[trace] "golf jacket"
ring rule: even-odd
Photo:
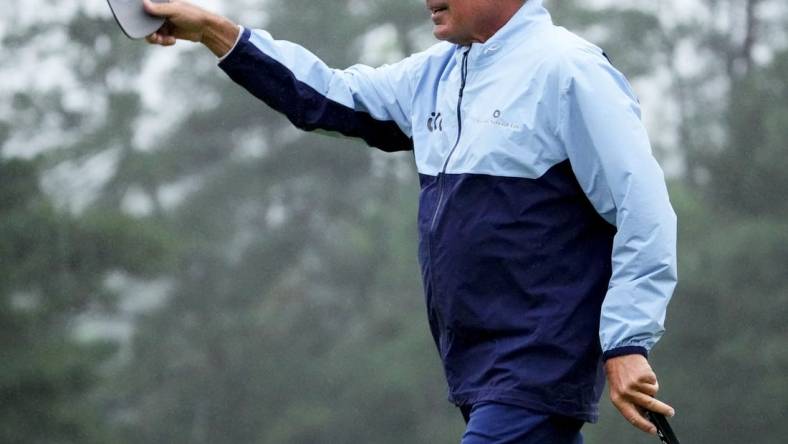
[[[333,69],[298,44],[274,40],[267,32],[243,29],[236,46],[220,61],[220,67],[234,80],[303,129],[328,131],[363,139],[368,144],[386,151],[413,150],[421,185],[419,212],[419,254],[430,327],[444,366],[451,401],[462,406],[481,401],[506,402],[595,422],[604,379],[602,360],[635,353],[646,355],[663,333],[664,315],[676,282],[676,218],[669,200],[663,173],[653,157],[636,98],[625,78],[612,66],[600,49],[553,23],[541,0],[529,0],[504,27],[486,42],[462,46],[443,42],[394,64],[375,68],[359,65],[343,70]]]

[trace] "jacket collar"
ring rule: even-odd
[[[552,20],[550,15],[543,5],[543,0],[527,0],[524,4],[506,24],[502,27],[489,39],[484,43],[475,43],[471,45],[471,50],[468,60],[491,58],[500,53],[504,53],[511,49],[511,45],[519,45],[530,34],[536,29],[544,25],[552,25]],[[463,53],[467,50],[467,46],[456,45],[455,55],[461,58]]]

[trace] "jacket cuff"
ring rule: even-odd
[[[238,26],[239,32],[235,42],[230,50],[217,60],[217,64],[221,64],[225,59],[227,59],[230,54],[234,52],[240,42],[246,33],[246,28],[240,25]]]
[[[620,347],[614,348],[604,352],[602,358],[604,362],[612,358],[634,354],[638,354],[643,356],[648,360],[648,351],[645,347],[639,346],[624,346]]]

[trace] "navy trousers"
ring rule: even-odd
[[[490,402],[484,402],[460,408],[467,423],[467,428],[462,438],[461,444],[582,444],[583,440],[580,430],[583,425],[581,420],[565,417],[540,413],[521,407],[502,403]]]

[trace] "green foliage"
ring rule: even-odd
[[[572,0],[555,0],[546,2],[551,9],[555,23],[583,36],[604,50],[615,66],[630,78],[651,74],[661,54],[662,37],[659,19],[653,12],[619,6],[601,9],[588,5],[588,2]]]
[[[3,36],[6,69],[29,52],[40,62],[62,60],[74,80],[63,86],[0,91],[12,112],[0,113],[0,142],[29,141],[29,149],[49,148],[33,161],[0,159],[0,373],[0,443],[174,443],[457,442],[464,427],[457,411],[445,401],[445,385],[424,312],[416,255],[416,180],[410,155],[382,156],[356,142],[295,132],[287,122],[220,74],[206,50],[179,52],[176,68],[162,78],[165,110],[149,110],[135,85],[145,60],[158,51],[123,38],[107,16],[95,17],[78,7],[74,15],[19,28]],[[783,190],[788,189],[785,159],[788,57],[777,36],[786,17],[769,17],[755,34],[772,55],[758,64],[739,39],[747,30],[725,29],[697,18],[668,23],[652,8],[597,8],[576,0],[547,1],[558,22],[598,43],[630,78],[668,71],[673,79],[672,100],[680,117],[675,136],[687,173],[671,184],[671,197],[680,219],[680,284],[669,311],[667,334],[651,357],[663,387],[660,396],[678,409],[674,425],[685,442],[779,442],[785,434],[788,356],[785,350],[788,284],[783,268],[788,258]],[[264,9],[268,23],[245,23],[243,12],[229,11],[246,26],[265,26],[277,37],[302,43],[334,66],[354,64],[363,45],[358,36],[387,24],[397,30],[394,46],[409,54],[428,31],[422,1],[252,1],[246,3],[248,14]],[[38,187],[59,166],[81,167],[107,152],[113,152],[112,174],[83,208],[68,212]],[[601,424],[585,427],[588,443],[649,443],[654,439],[634,430],[604,400]],[[166,295],[145,311],[120,312],[117,288],[106,285],[110,273],[134,277],[144,283],[119,289],[135,298],[151,291],[153,281],[165,281]],[[129,342],[79,338],[75,333],[85,318],[97,315],[132,324]],[[145,116],[168,123],[149,148],[137,146]],[[698,68],[688,75],[680,66],[679,47],[694,47]],[[701,2],[712,10],[742,10],[751,0]],[[133,196],[146,203],[134,218],[125,212]],[[91,106],[73,106],[75,93]]]
[[[788,212],[788,204],[783,196],[788,186],[788,158],[785,154],[785,142],[788,138],[788,115],[785,111],[788,100],[788,88],[784,80],[788,77],[788,51],[777,52],[769,65],[752,70],[744,78],[736,79],[732,86],[729,105],[726,113],[728,138],[722,151],[710,154],[707,161],[712,179],[708,192],[719,202],[745,214],[771,216],[785,216]]]
[[[106,442],[109,431],[102,423],[101,415],[90,396],[91,391],[102,381],[101,366],[116,351],[116,345],[105,341],[84,342],[76,339],[73,325],[80,314],[91,310],[110,309],[113,299],[101,287],[107,271],[121,270],[134,273],[152,273],[155,261],[164,253],[162,243],[145,225],[116,214],[106,213],[77,217],[55,210],[38,188],[35,165],[23,160],[0,161],[0,175],[4,186],[0,188],[0,273],[0,344],[0,441],[7,443],[41,443],[50,442],[79,443]]]

